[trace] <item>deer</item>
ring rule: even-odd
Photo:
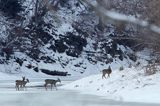
[[[25,87],[26,83],[29,83],[29,80],[27,78],[25,82],[25,77],[22,77],[22,80],[17,80],[15,81],[16,87],[15,85],[17,91],[18,89],[18,92],[20,88],[27,88]]]
[[[29,83],[29,79],[26,79],[26,81],[22,81],[22,87],[26,89],[26,84]]]
[[[107,77],[105,76],[107,73],[109,78],[110,76],[110,75],[112,72],[112,70],[110,66],[109,65],[108,69],[103,69],[102,72],[102,79]]]
[[[45,82],[44,86],[47,91],[47,85],[50,84],[51,86],[51,91],[53,87],[53,84],[55,88],[57,91],[56,83],[59,82],[61,83],[61,80],[58,78],[57,80],[51,79],[46,79]]]
[[[25,81],[25,77],[22,76],[22,80],[17,80],[15,81],[16,87],[15,85],[16,90],[20,91],[19,90],[19,85],[22,89],[22,84],[19,84],[23,82],[21,81]]]

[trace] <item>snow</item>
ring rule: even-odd
[[[113,19],[122,21],[126,21],[126,20],[133,23],[140,24],[140,25],[146,27],[144,26],[148,26],[148,22],[146,21],[140,20],[136,18],[133,16],[129,16],[115,12],[116,11],[108,11],[104,14],[106,15]]]
[[[113,100],[117,102],[125,102],[123,103],[130,102],[151,103],[160,103],[160,98],[159,94],[160,90],[160,73],[158,73],[154,75],[149,76],[145,76],[144,71],[144,70],[140,68],[136,68],[132,67],[133,68],[128,68],[124,67],[124,70],[120,71],[118,67],[122,65],[117,65],[114,63],[110,64],[113,70],[111,77],[106,79],[102,79],[102,74],[101,76],[100,71],[101,70],[107,66],[101,67],[99,67],[101,65],[96,65],[99,69],[99,71],[96,70],[94,65],[92,66],[91,66],[87,64],[87,70],[92,70],[92,72],[88,71],[87,71],[83,74],[82,75],[76,74],[72,76],[64,77],[60,77],[63,81],[62,81],[64,85],[64,86],[59,87],[59,89],[71,90],[80,92],[80,95],[94,95],[99,96],[104,99],[107,100]],[[44,74],[40,72],[39,73],[33,72],[29,72],[33,70],[29,70],[25,69],[28,71],[24,71],[21,73],[12,74],[0,72],[0,88],[9,87],[9,88],[13,88],[10,92],[12,94],[17,94],[17,92],[13,91],[14,83],[14,81],[18,79],[23,79],[20,77],[25,76],[30,79],[31,79],[30,83],[26,86],[30,86],[43,85],[44,81],[44,79],[49,78],[53,78],[55,79],[59,77],[56,76],[49,76]],[[30,88],[25,92],[21,92],[26,94],[29,93],[39,93],[42,91],[35,92],[34,90],[36,89],[32,88]],[[3,93],[2,92],[6,92],[6,89],[1,89],[1,95]],[[71,82],[72,83],[67,84],[63,82],[67,81]],[[2,81],[6,81],[7,79],[8,83]],[[39,81],[41,82],[37,82],[37,79]],[[45,63],[46,67],[48,66]],[[89,77],[84,77],[87,76]]]
[[[133,102],[152,103],[160,103],[160,95],[159,97],[160,89],[160,73],[150,76],[144,76],[144,74],[142,70],[137,72],[136,68],[125,68],[123,71],[115,70],[112,72],[111,77],[106,79],[102,79],[101,74],[93,75],[90,76],[76,81],[61,87],[61,88],[66,89],[81,91],[84,94],[90,94],[102,96],[106,99],[112,99],[118,101],[129,102]]]
[[[13,75],[9,75],[5,73],[0,72],[0,80],[3,80],[15,78],[17,77]]]
[[[45,63],[41,61],[38,63],[33,60],[22,53],[15,52],[15,57],[22,59],[27,59],[21,67],[13,60],[8,60],[9,64],[0,64],[0,82],[2,82],[9,79],[10,83],[0,83],[0,87],[5,87],[9,86],[13,87],[10,93],[18,94],[14,90],[13,92],[14,82],[17,79],[23,79],[20,77],[24,76],[27,78],[32,79],[31,81],[39,79],[39,80],[44,81],[45,78],[57,78],[60,76],[50,76],[45,74],[41,72],[36,72],[31,69],[26,68],[27,65],[30,64],[41,69],[48,69],[52,71],[56,70],[61,71],[67,71],[72,76],[62,77],[59,78],[66,81],[71,81],[78,80],[74,82],[63,86],[61,89],[65,89],[81,91],[84,94],[91,94],[101,96],[105,99],[112,99],[117,101],[132,102],[137,102],[160,103],[160,95],[159,97],[160,89],[159,91],[160,85],[160,76],[159,78],[160,73],[150,76],[144,76],[144,71],[140,68],[127,68],[131,63],[135,65],[136,63],[128,59],[128,57],[122,61],[117,58],[113,59],[113,62],[109,64],[102,62],[98,62],[96,65],[88,61],[87,56],[84,51],[79,58],[76,58],[68,56],[64,53],[60,54],[47,49],[51,45],[49,44],[40,50],[44,52],[44,54],[42,54],[50,57],[56,60],[56,63],[53,64]],[[80,12],[85,10],[84,6],[78,7],[73,6],[71,10],[76,10],[74,14],[69,11],[64,12],[63,10],[56,12],[54,16],[49,15],[45,17],[45,23],[55,23],[54,26],[57,31],[49,29],[49,33],[55,32],[58,36],[59,34],[63,35],[67,32],[74,32],[72,24],[78,20],[77,16]],[[137,24],[144,27],[148,26],[151,30],[157,33],[160,33],[160,28],[154,25],[150,25],[147,21],[140,20],[132,16],[128,16],[112,11],[105,11],[104,16],[112,20],[130,22]],[[104,79],[101,78],[100,71],[105,68],[108,68],[109,65],[112,67],[113,71],[110,78]],[[137,55],[142,58],[138,60],[141,64],[141,67],[148,63],[144,60],[150,59],[149,54],[145,55],[147,57],[144,57],[144,53],[150,53],[145,50],[143,54],[141,50],[141,53],[137,53]],[[88,45],[83,49],[87,51],[94,51],[93,43],[96,43],[93,38],[87,38]],[[28,5],[28,8],[26,10],[30,8],[32,9],[26,17],[28,17],[25,23],[30,20],[30,18],[33,14],[33,3],[30,7],[32,0],[26,0],[29,2],[25,2],[24,6]],[[132,50],[121,45],[118,45],[118,49],[124,52],[126,51],[132,54]],[[7,26],[2,26],[2,31],[0,31],[1,37],[5,39],[6,35],[4,31],[6,30]],[[42,85],[42,82],[34,83],[30,82],[29,86],[36,85],[34,84]],[[6,89],[0,89],[0,94],[8,92]],[[80,63],[83,63],[79,68],[74,66]],[[123,71],[118,70],[121,66],[125,67]],[[66,68],[62,67],[61,63],[67,63],[65,67]],[[92,2],[93,6],[97,4],[95,0]],[[24,93],[31,93],[34,89],[30,89],[32,91],[28,91]],[[108,53],[108,58],[113,58]],[[5,20],[4,17],[1,17],[0,20]],[[60,39],[56,36],[52,36],[56,39]],[[58,62],[58,58],[61,58],[61,61]],[[110,38],[107,43],[111,42]],[[101,51],[99,48],[96,52]],[[50,94],[49,97],[53,97]]]
[[[72,26],[71,25],[71,24],[64,23],[58,28],[56,33],[59,35],[60,34],[65,35],[66,32],[69,31],[67,32],[72,32],[73,30]]]
[[[43,86],[44,82],[44,79],[30,79],[30,83],[27,83],[26,87],[28,88],[26,90],[16,91],[15,88],[15,84],[13,79],[9,79],[11,80],[0,80],[0,100],[1,98],[0,104],[3,106],[38,106],[53,106],[51,105],[60,106],[103,106],[112,106],[110,105],[119,106],[159,106],[159,104],[154,104],[156,103],[151,104],[145,103],[129,102],[121,101],[117,101],[109,99],[106,99],[106,97],[99,96],[81,93],[75,91],[62,89],[61,85],[69,83],[70,81],[68,82],[64,80],[63,80],[61,84],[58,83],[58,90],[53,89],[52,91],[50,90],[46,91]],[[0,73],[0,75],[2,75],[7,78],[6,74],[4,74]],[[159,99],[155,98],[156,99],[158,100]]]

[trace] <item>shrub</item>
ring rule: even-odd
[[[119,69],[119,71],[125,70],[124,69],[124,67],[122,65]]]

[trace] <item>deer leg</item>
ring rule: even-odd
[[[17,89],[19,92],[19,85],[17,85]]]
[[[54,84],[55,89],[57,90],[56,84]]]
[[[22,84],[20,86],[22,89]]]
[[[27,91],[26,85],[25,87],[24,85],[24,90]]]
[[[105,78],[106,80],[106,76],[104,75],[102,75],[102,79]]]
[[[105,75],[102,75],[102,79],[105,78],[106,78]]]
[[[45,82],[44,86],[47,92],[47,84]]]
[[[53,84],[51,84],[51,91],[53,87]]]
[[[108,74],[108,77],[110,77],[110,74]]]

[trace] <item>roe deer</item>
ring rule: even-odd
[[[58,82],[60,82],[62,81],[58,78],[57,80],[50,79],[46,79],[45,82],[44,86],[47,91],[47,85],[50,84],[51,86],[51,91],[53,87],[53,84],[57,91],[56,83]]]
[[[16,87],[15,85],[17,91],[18,89],[18,92],[20,88],[27,88],[25,86],[27,82],[28,84],[29,80],[27,78],[25,82],[25,77],[22,77],[22,80],[17,80],[15,81]]]
[[[107,73],[109,78],[112,71],[112,70],[109,65],[108,69],[103,69],[102,72],[102,79],[107,77],[105,77],[105,76]]]

